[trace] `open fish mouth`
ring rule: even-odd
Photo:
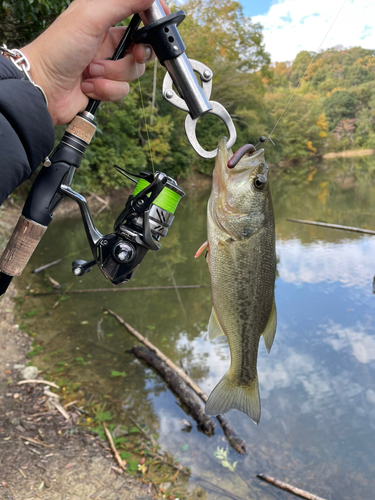
[[[249,145],[245,146],[239,150],[229,159],[227,164],[228,168],[236,168],[238,171],[238,167],[240,168],[250,162],[248,160],[254,161],[252,160],[256,159],[264,153],[264,149],[261,149],[257,151],[253,146],[249,144]],[[243,154],[236,160],[234,165],[230,167],[230,164],[235,157],[237,156],[241,149],[243,149],[247,147],[248,146],[252,146],[255,150],[251,150],[251,149]],[[232,150],[228,151],[228,156],[230,156],[230,154],[229,154]]]
[[[255,167],[259,165],[260,162],[264,160],[264,149],[260,149],[260,150],[244,155],[232,169],[228,169],[228,167],[226,167],[229,171],[234,173],[246,170],[250,173]],[[232,150],[227,151],[227,155],[230,159],[230,157]]]
[[[227,141],[224,136],[220,141],[218,147],[218,153],[216,165],[220,165],[220,175],[227,177],[232,173],[237,172],[244,170],[251,170],[264,160],[264,149],[250,151],[244,154],[236,161],[234,167],[228,167],[228,163],[234,158],[240,150],[245,148],[247,146],[240,148],[237,153],[233,154],[232,150],[227,148]]]
[[[257,151],[251,151],[243,155],[236,163],[234,167],[228,168],[228,163],[237,153],[234,156],[231,149],[227,150],[227,141],[224,136],[220,141],[218,147],[218,154],[213,175],[213,186],[218,196],[225,195],[229,183],[243,183],[250,182],[254,176],[258,176],[261,183],[266,183],[268,174],[268,167],[264,159],[264,148]]]

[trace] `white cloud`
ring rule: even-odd
[[[313,3],[297,0],[280,0],[279,2],[271,6],[267,14],[253,17],[252,21],[261,23],[264,28],[264,38],[267,50],[271,55],[272,61],[289,61],[294,59],[298,52],[302,50],[316,51],[324,38],[343,4],[343,0],[330,1],[324,0],[317,0]],[[371,0],[363,0],[359,1],[347,0],[340,14],[324,42],[322,49],[330,48],[339,45],[346,47],[359,46],[366,48],[375,49],[375,28],[371,20],[375,18],[375,2]]]

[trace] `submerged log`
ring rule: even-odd
[[[321,497],[319,497],[306,491],[288,484],[284,482],[273,478],[264,474],[258,474],[257,477],[262,480],[277,487],[295,495],[308,500],[326,500]]]
[[[197,396],[190,390],[185,382],[169,367],[166,364],[162,359],[149,349],[141,346],[134,346],[132,349],[133,354],[142,359],[155,368],[162,376],[189,411],[198,424],[198,428],[207,435],[210,436],[214,433],[215,424],[212,418],[205,415],[203,406]]]
[[[163,353],[150,342],[147,338],[143,337],[140,333],[127,323],[118,315],[110,309],[105,309],[109,313],[132,334],[145,345],[151,349],[163,361],[188,385],[189,385],[204,402],[207,402],[208,396],[188,375]],[[219,415],[217,419],[231,447],[240,454],[246,454],[246,444],[244,440],[238,436],[234,428],[224,415]]]
[[[321,222],[296,219],[287,218],[288,221],[304,224],[317,226],[334,229],[341,230],[356,232],[366,234],[375,235],[375,231],[355,227],[339,225],[335,224],[330,224]]]

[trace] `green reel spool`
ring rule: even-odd
[[[172,214],[174,214],[179,202],[183,195],[183,191],[177,186],[168,181],[164,188],[154,201],[153,204],[166,211]],[[132,196],[135,196],[144,189],[150,185],[150,183],[144,179],[139,179]]]

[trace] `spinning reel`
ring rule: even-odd
[[[80,276],[91,271],[93,266],[97,265],[106,278],[116,286],[130,280],[145,256],[148,250],[158,251],[161,245],[160,240],[167,235],[169,229],[174,219],[174,213],[180,200],[185,194],[173,179],[162,173],[141,172],[137,177],[138,181],[131,177],[127,171],[115,166],[116,170],[132,180],[136,185],[134,192],[129,197],[124,209],[117,218],[114,224],[114,232],[103,236],[99,232],[94,225],[85,200],[67,186],[62,186],[62,192],[77,201],[80,206],[87,237],[94,258],[90,261],[76,260],[72,263],[72,271],[75,276]]]

